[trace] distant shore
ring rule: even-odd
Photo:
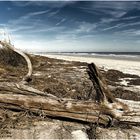
[[[75,61],[91,63],[93,62],[94,63],[98,66],[106,70],[111,69],[113,69],[121,71],[125,73],[134,74],[139,75],[140,77],[140,62],[138,61],[129,60],[125,59],[124,60],[122,59],[118,59],[111,57],[112,58],[106,57],[108,58],[104,57],[95,56],[89,57],[91,56],[77,55],[72,55],[66,54],[68,55],[60,54],[62,55],[54,54],[41,54],[39,55],[46,56],[52,58],[60,59],[70,61]]]

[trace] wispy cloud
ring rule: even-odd
[[[136,22],[125,23],[122,27],[124,27],[133,26],[140,25],[140,21]]]
[[[10,0],[15,6],[24,7],[25,7],[29,5],[30,5],[30,0],[28,1],[18,1]]]
[[[59,9],[54,11],[49,12],[47,16],[50,17],[52,17],[58,14],[60,10]]]
[[[39,11],[32,12],[25,15],[19,18],[19,20],[25,19],[23,20],[28,19],[29,19],[34,16],[37,16],[48,13],[52,10],[50,9],[47,10]]]
[[[103,2],[105,1],[101,2],[97,2],[93,1],[95,2],[89,3],[91,4],[86,6],[80,7],[78,7],[86,12],[90,12],[92,14],[96,14],[100,15],[98,14],[102,15],[104,12],[104,14],[112,16],[117,18],[122,16],[130,9],[125,8],[125,4],[122,2],[123,3],[119,2],[121,3],[117,2]]]
[[[45,14],[49,12],[50,12],[50,8],[49,10],[40,11],[29,13],[27,16],[28,18],[32,16],[35,16]]]
[[[131,16],[129,17],[124,17],[120,20],[130,20],[138,18],[140,18],[140,16]]]
[[[107,24],[112,22],[117,20],[114,18],[101,18],[100,21],[101,24]]]
[[[93,31],[97,26],[97,24],[93,24],[86,22],[81,22],[78,28],[77,30],[76,28],[76,32],[79,33],[88,33]]]
[[[16,19],[10,20],[9,20],[7,25],[3,25],[3,26],[7,26],[11,32],[26,31],[31,31],[31,32],[35,30],[33,29],[37,30],[44,27],[44,28],[46,27],[47,29],[48,30],[51,28],[47,28],[49,26],[43,22],[42,21],[42,20],[37,18],[33,18],[33,17],[37,17],[41,15],[46,14],[49,16],[52,16],[58,12],[59,11],[57,11],[53,13],[52,14],[51,9],[47,9],[49,10],[38,11],[27,13],[27,14]]]
[[[57,26],[64,22],[65,20],[66,22],[66,18],[61,19],[58,23],[57,21],[56,25]]]
[[[9,20],[8,23],[12,25],[21,25],[25,23],[29,23],[30,21],[34,22],[33,21],[32,17],[35,16],[37,16],[48,13],[51,11],[49,10],[44,10],[42,11],[37,11],[28,13],[23,16],[20,17],[16,19]],[[36,20],[38,20],[37,18]]]
[[[36,6],[41,6],[39,7],[44,6],[51,8],[61,8],[66,6],[69,5],[76,3],[76,1],[68,1],[70,0],[62,1],[55,1],[57,0],[47,1],[48,0],[43,1],[37,0],[38,1],[32,0],[24,1],[20,0],[22,1],[17,1],[11,0],[13,3],[14,4],[17,6],[24,7],[29,6],[33,6],[31,5]]]
[[[138,39],[139,41],[140,34],[140,30],[132,29],[126,29],[128,30],[123,30],[114,32],[114,35],[125,37],[127,38],[128,36],[130,40],[130,36],[132,40],[137,40]]]
[[[60,50],[63,50],[63,47],[68,46],[74,49],[78,46],[80,48],[87,46],[92,49],[94,45],[100,46],[100,48],[105,46],[108,47],[108,44],[113,44],[115,39],[117,44],[121,39],[121,42],[127,42],[131,40],[138,40],[140,36],[139,26],[140,24],[140,18],[139,14],[140,8],[140,2],[117,2],[110,1],[106,2],[102,1],[99,2],[95,1],[86,1],[82,2],[76,1],[60,1],[62,2],[54,1],[31,1],[19,2],[13,1],[11,5],[13,6],[9,5],[5,8],[6,10],[3,15],[0,12],[0,16],[5,15],[5,18],[1,18],[0,27],[4,27],[4,26],[8,27],[9,31],[15,39],[18,45],[19,44],[27,45],[28,42],[32,47],[36,46],[36,50],[41,48],[37,46],[42,46],[42,48],[47,46],[55,50],[59,45]],[[17,14],[11,14],[7,9],[7,7],[13,8],[10,11]]]
[[[119,24],[118,24],[114,26],[112,26],[102,29],[102,31],[106,31],[111,30],[113,29],[122,27],[123,24],[121,23]]]
[[[116,1],[107,1],[97,2],[98,1],[94,2],[93,3],[92,7],[94,8],[105,9],[109,9],[121,11],[120,10],[126,11],[134,9],[140,9],[140,3],[139,3],[135,1],[129,1],[131,2],[123,1],[118,1],[120,2]]]
[[[26,26],[22,25],[18,27],[11,28],[11,25],[9,25],[8,28],[9,32],[13,32],[22,31],[29,30],[33,29],[33,26]]]

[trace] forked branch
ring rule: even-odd
[[[95,87],[96,93],[96,98],[99,103],[106,106],[111,110],[112,110],[112,114],[117,118],[117,117],[121,117],[124,113],[128,111],[129,109],[127,105],[119,101],[115,98],[114,98],[110,92],[110,90],[109,90],[104,78],[103,77],[99,71],[95,64],[91,63],[92,64],[88,64],[88,69],[87,71],[89,75],[89,77],[92,82],[94,87]]]

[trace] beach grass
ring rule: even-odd
[[[8,65],[15,66],[15,67],[21,65],[26,65],[26,63],[24,59],[18,54],[15,52],[14,51],[2,48],[1,50],[0,48],[0,63],[4,65]]]

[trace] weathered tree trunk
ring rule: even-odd
[[[92,101],[80,101],[69,99],[58,98],[52,95],[42,92],[30,87],[21,84],[17,84],[11,83],[12,84],[6,83],[0,83],[0,103],[1,107],[8,109],[24,110],[28,110],[35,113],[39,114],[43,113],[45,115],[55,117],[69,118],[71,119],[83,121],[88,122],[97,123],[97,119],[99,122],[101,124],[107,125],[111,120],[111,116],[115,115],[114,114],[114,110],[105,105]],[[140,119],[138,119],[140,116],[140,110],[139,103],[135,102],[134,102],[131,107],[131,112],[126,112],[121,116],[120,121],[122,123],[126,123],[136,125],[140,125]]]
[[[100,123],[105,124],[105,125],[110,121],[110,117],[104,114],[100,113],[103,110],[107,110],[103,105],[103,107],[98,104],[98,103],[91,101],[78,101],[70,99],[64,99],[58,98],[52,95],[43,93],[43,92],[37,90],[21,84],[17,84],[11,83],[12,84],[2,83],[4,84],[0,84],[0,91],[1,89],[0,98],[0,103],[1,107],[9,109],[25,110],[29,110],[32,112],[36,113],[40,113],[42,112],[46,115],[54,117],[60,117],[69,118],[73,119],[78,120],[89,122],[93,122],[95,123],[98,119],[99,116],[100,118]],[[12,95],[11,93],[12,91]]]

